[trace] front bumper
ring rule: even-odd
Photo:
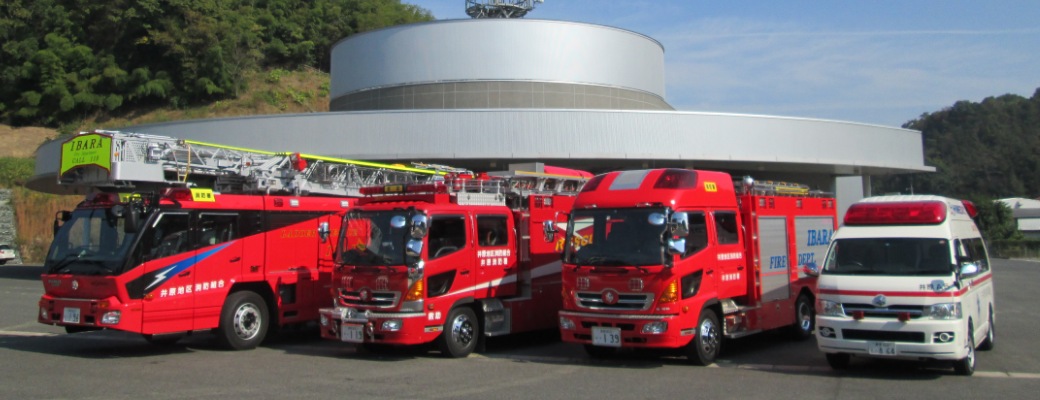
[[[122,303],[115,296],[103,299],[80,299],[60,298],[44,295],[39,302],[37,314],[38,322],[49,325],[90,327],[110,329],[141,333],[142,323],[142,308],[140,302]],[[103,317],[106,313],[118,311],[119,315],[119,323],[111,324],[102,323]],[[67,309],[79,309],[79,322],[69,321],[65,319]],[[109,306],[104,308],[100,306],[105,303]]]
[[[446,316],[439,312],[374,312],[370,310],[359,310],[347,307],[337,307],[319,309],[322,338],[341,341],[348,341],[341,335],[344,325],[359,325],[363,327],[364,336],[363,343],[370,343],[404,345],[411,345],[427,343],[432,341],[438,337],[443,327],[443,320]],[[401,321],[400,329],[392,331],[382,329],[385,321],[397,319]]]
[[[921,359],[958,360],[968,356],[968,335],[965,320],[940,320],[922,319],[900,322],[896,320],[867,318],[860,320],[847,317],[817,316],[817,327],[816,332],[818,347],[823,353],[843,353],[866,357],[921,360]],[[871,355],[868,350],[871,342],[890,342],[894,344],[896,355]],[[944,343],[937,341],[936,335],[943,332],[951,333],[955,336],[950,342]],[[893,340],[890,335],[897,334],[907,336],[918,335],[924,339],[920,341],[904,338]],[[822,336],[825,327],[834,330],[833,338]],[[844,336],[855,334],[857,338],[849,339]]]
[[[559,311],[559,317],[569,319],[574,322],[575,329],[561,329],[562,340],[567,343],[592,344],[592,328],[595,326],[617,328],[621,328],[621,347],[660,348],[679,348],[688,344],[693,337],[693,328],[683,326],[686,321],[679,315],[649,315],[615,314],[566,311]],[[642,333],[643,326],[649,323],[661,321],[667,322],[668,326],[665,332],[657,334],[646,334]],[[696,321],[690,322],[690,326],[694,325]]]

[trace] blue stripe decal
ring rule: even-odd
[[[160,286],[173,277],[211,256],[235,242],[236,241],[232,241],[204,253],[198,254],[194,257],[188,257],[183,260],[168,266],[155,276],[155,281],[145,288],[145,293],[153,288]]]

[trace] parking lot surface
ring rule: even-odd
[[[904,398],[933,399],[989,398],[1036,399],[1040,390],[1040,299],[1037,288],[1040,279],[1040,262],[993,260],[997,305],[997,343],[996,350],[978,353],[977,373],[972,377],[955,376],[947,364],[854,359],[849,371],[832,372],[814,341],[794,342],[775,332],[725,342],[719,362],[711,367],[689,367],[681,357],[628,351],[608,360],[590,359],[580,347],[560,343],[557,332],[540,332],[489,339],[486,351],[464,359],[446,359],[429,349],[404,349],[376,355],[341,343],[320,340],[314,327],[285,332],[254,351],[233,352],[220,349],[209,334],[194,335],[168,347],[150,345],[137,335],[120,332],[102,331],[66,335],[62,328],[36,323],[37,302],[43,290],[39,278],[40,266],[0,266],[0,398],[97,398],[101,399],[234,398],[374,398],[579,399],[593,398],[818,399]]]

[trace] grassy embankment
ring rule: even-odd
[[[0,124],[0,142],[5,144],[0,150],[0,188],[12,188],[11,204],[14,208],[17,225],[17,237],[15,241],[24,262],[42,262],[52,239],[52,225],[55,212],[62,210],[70,210],[82,200],[82,196],[61,196],[36,192],[22,187],[26,178],[32,176],[34,165],[34,154],[37,147],[46,141],[64,134],[97,129],[118,129],[126,126],[183,120],[269,114],[319,112],[328,111],[329,74],[315,71],[294,71],[275,70],[255,73],[249,77],[249,89],[237,99],[224,100],[177,109],[170,107],[147,107],[116,114],[97,114],[77,124],[66,125],[57,130],[35,127],[12,128]]]

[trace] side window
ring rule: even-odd
[[[206,247],[224,243],[239,238],[237,231],[238,223],[238,214],[212,214],[202,213],[199,218],[199,247]]]
[[[453,253],[465,247],[466,241],[466,220],[464,216],[434,216],[430,222],[428,238],[428,259],[433,260]]]
[[[989,270],[988,257],[983,239],[979,238],[972,239],[965,239],[964,241],[971,258],[975,261],[979,268],[979,272],[984,272]]]
[[[176,214],[162,213],[142,238],[143,253],[147,261],[177,255],[189,251],[189,224],[190,218],[188,214]]]
[[[496,215],[494,216],[477,216],[477,223],[478,245],[481,247],[499,247],[509,245],[508,216]]]
[[[690,231],[689,235],[685,238],[686,242],[686,250],[682,257],[684,259],[705,249],[708,245],[708,231],[705,214],[702,212],[688,212],[689,229]]]
[[[740,228],[737,222],[736,213],[732,211],[716,211],[714,214],[718,245],[739,244],[739,232]]]

